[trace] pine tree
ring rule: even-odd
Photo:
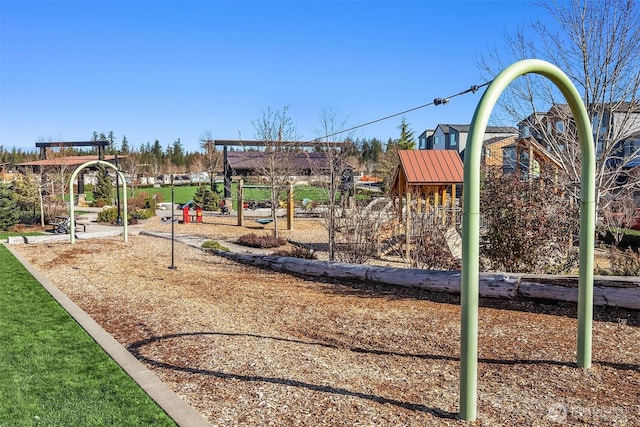
[[[217,192],[213,191],[209,187],[205,185],[200,185],[197,189],[193,197],[194,202],[201,206],[202,206],[203,210],[210,211],[217,210],[219,205],[220,200],[220,196]]]
[[[413,130],[409,129],[409,125],[403,117],[400,127],[401,134],[399,138],[396,143],[398,149],[403,150],[413,150],[415,147],[415,139]]]
[[[130,151],[129,145],[127,140],[126,135],[124,135],[122,141],[121,145],[120,152],[124,154],[128,154]]]
[[[0,230],[5,231],[20,221],[20,212],[18,204],[12,197],[12,192],[4,186],[0,186]]]
[[[97,182],[93,193],[94,199],[97,203],[99,201],[103,203],[110,204],[112,199],[112,181],[111,177],[107,173],[106,168],[102,165],[98,165],[96,176]]]

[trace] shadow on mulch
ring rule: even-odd
[[[460,419],[458,414],[425,405],[397,400],[374,394],[350,390],[343,388],[316,384],[294,379],[254,375],[249,375],[204,369],[192,366],[182,366],[155,359],[142,354],[143,348],[168,340],[193,337],[221,336],[242,339],[256,339],[268,341],[280,341],[307,346],[319,346],[325,348],[347,350],[357,353],[362,353],[386,356],[428,359],[431,360],[460,362],[459,357],[441,354],[421,354],[405,353],[357,347],[347,348],[319,341],[308,341],[246,333],[228,333],[209,331],[211,332],[188,332],[158,336],[154,336],[133,343],[126,348],[140,361],[156,367],[186,373],[247,382],[261,382],[292,387],[298,387],[314,391],[358,398],[368,400],[376,403],[393,405],[414,411],[425,412],[442,419]],[[525,359],[511,360],[480,358],[477,362],[492,365],[539,365],[577,367],[576,363],[556,360],[543,360]],[[607,366],[617,370],[640,371],[640,365],[615,363],[604,361],[593,361],[595,365]]]
[[[390,404],[414,411],[428,413],[436,417],[446,419],[459,419],[458,414],[420,404],[396,400],[373,394],[354,391],[339,387],[315,384],[293,379],[251,375],[244,375],[233,373],[203,369],[195,367],[181,366],[161,361],[142,355],[140,350],[145,346],[154,344],[165,340],[196,336],[219,336],[243,338],[252,338],[264,340],[281,341],[310,346],[318,346],[337,349],[337,346],[320,342],[306,341],[244,333],[198,332],[185,332],[187,333],[170,334],[162,336],[156,336],[135,342],[127,347],[128,351],[142,362],[160,368],[193,374],[208,376],[224,379],[230,379],[247,382],[262,382],[293,387],[298,387],[314,391],[335,394],[363,399],[382,404]],[[439,360],[458,360],[449,356],[431,355],[399,355],[413,357],[421,357]],[[395,353],[361,349],[349,349],[352,351],[362,353],[366,352],[374,354],[391,355]]]

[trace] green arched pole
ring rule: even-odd
[[[74,203],[74,198],[73,183],[80,171],[87,167],[100,164],[115,170],[119,177],[120,182],[122,182],[123,194],[123,207],[125,220],[123,222],[123,231],[124,241],[128,243],[127,224],[127,200],[126,181],[123,173],[114,165],[108,162],[100,160],[93,160],[85,163],[79,166],[72,174],[70,178],[70,197],[69,201],[70,209],[70,244],[74,244],[75,240],[75,226]],[[119,192],[119,188],[115,190]]]
[[[578,311],[577,365],[589,369],[591,362],[593,299],[593,266],[595,222],[595,161],[594,146],[589,117],[578,92],[570,80],[559,68],[545,61],[531,59],[517,62],[503,70],[486,89],[475,111],[465,152],[464,167],[463,231],[461,301],[462,318],[461,323],[460,413],[461,418],[468,421],[476,420],[478,340],[479,266],[480,169],[483,137],[491,113],[500,95],[513,80],[528,73],[540,74],[553,82],[563,94],[568,103],[576,122],[581,149],[580,259],[579,276]]]

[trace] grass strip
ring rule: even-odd
[[[173,420],[132,380],[46,291],[4,246],[0,244],[0,344],[0,425],[36,425],[59,426],[82,425],[88,426],[135,425],[174,426]]]

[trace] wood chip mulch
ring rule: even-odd
[[[174,270],[170,270],[171,241],[134,234],[126,244],[119,237],[81,240],[72,246],[67,242],[15,246],[24,256],[169,386],[215,425],[386,426],[469,425],[458,419],[460,310],[457,297],[407,289],[359,283],[315,281],[242,265],[176,242]],[[640,315],[634,311],[596,308],[593,335],[593,367],[589,370],[576,368],[576,309],[574,304],[482,300],[479,327],[478,420],[470,425],[609,425],[623,426],[640,425]],[[228,223],[180,225],[178,232],[189,232],[220,239],[249,231]],[[167,229],[168,225],[154,222],[146,228]]]

